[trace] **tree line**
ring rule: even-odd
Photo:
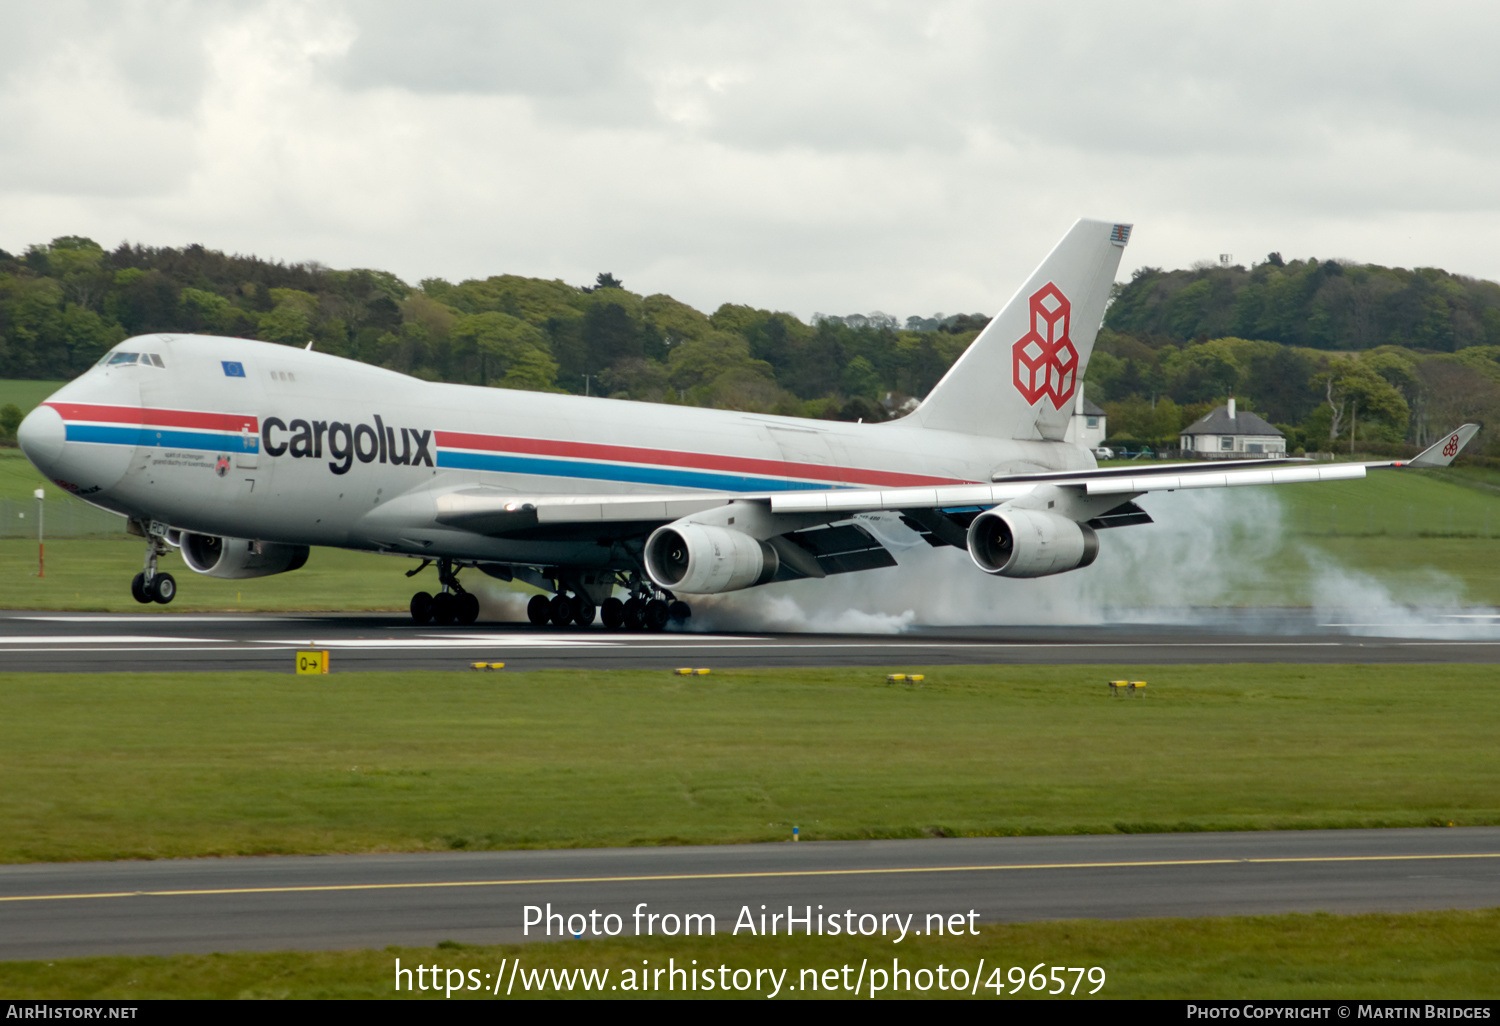
[[[1313,259],[1285,262],[1277,252],[1251,268],[1208,266],[1172,271],[1143,267],[1115,291],[1088,372],[1088,394],[1108,411],[1113,432],[1150,444],[1169,445],[1181,430],[1232,394],[1288,435],[1289,450],[1378,449],[1431,443],[1435,435],[1468,420],[1495,422],[1500,411],[1500,285],[1429,268],[1411,270]],[[1488,429],[1476,444],[1494,446]]]
[[[123,245],[109,253],[91,240],[73,235],[30,247],[19,257],[0,251],[0,377],[41,379],[74,377],[123,337],[154,332],[199,332],[253,338],[316,349],[432,380],[593,395],[814,417],[879,420],[928,391],[987,322],[981,314],[920,319],[916,329],[902,330],[886,315],[821,316],[812,326],[789,314],[729,303],[707,315],[664,294],[640,295],[606,272],[588,286],[506,274],[454,283],[433,278],[411,286],[388,272],[363,269],[339,271],[316,264],[286,264],[188,246],[181,248]]]
[[[588,286],[507,274],[454,283],[434,278],[410,285],[386,271],[283,263],[205,249],[123,245],[109,252],[88,238],[69,235],[14,255],[0,251],[0,378],[65,379],[77,375],[122,338],[153,332],[200,332],[254,338],[317,349],[433,380],[826,418],[878,420],[896,415],[929,390],[986,324],[983,314],[898,318],[887,314],[815,315],[811,325],[788,313],[727,303],[708,315],[663,294],[640,295],[606,272]],[[1292,450],[1418,445],[1463,420],[1500,421],[1500,286],[1431,269],[1410,270],[1312,260],[1286,262],[1275,252],[1253,268],[1205,266],[1175,272],[1143,267],[1115,291],[1087,373],[1086,392],[1108,412],[1113,436],[1171,448],[1180,430],[1231,394],[1285,431]]]

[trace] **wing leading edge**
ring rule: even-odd
[[[799,514],[796,522],[785,525],[788,532],[862,513],[992,507],[1021,500],[1043,491],[1084,497],[1111,497],[1116,505],[1138,495],[1156,491],[1322,482],[1363,479],[1369,470],[1447,466],[1480,429],[1478,424],[1465,424],[1411,460],[1321,464],[1298,460],[1211,462],[998,476],[994,482],[881,489],[835,489],[769,493],[714,492],[693,494],[627,495],[585,494],[521,496],[505,490],[469,487],[436,496],[436,519],[443,524],[483,534],[504,534],[553,525],[612,523],[664,524],[736,503],[754,503],[774,514]],[[1079,508],[1091,518],[1102,511]],[[755,532],[770,537],[782,532],[763,530]]]

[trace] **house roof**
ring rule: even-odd
[[[1105,415],[1105,411],[1095,403],[1085,397],[1082,404],[1082,409],[1084,414],[1094,416],[1101,416]]]
[[[1284,433],[1257,415],[1246,410],[1237,410],[1237,417],[1229,418],[1227,404],[1218,407],[1191,425],[1181,430],[1183,435],[1209,434],[1224,435],[1265,435],[1282,437]]]

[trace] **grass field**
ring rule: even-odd
[[[260,673],[0,676],[0,862],[216,855],[771,841],[788,838],[794,825],[809,839],[1500,823],[1500,762],[1492,757],[1497,677],[1491,666],[929,667],[923,688],[887,685],[880,670],[721,671],[700,679],[661,672],[355,673],[308,678]],[[1126,675],[1151,682],[1144,699],[1111,700],[1104,681]]]
[[[879,997],[969,998],[971,993],[937,989],[935,969],[960,969],[978,998],[1012,1000],[1043,997],[1025,986],[1012,996],[1011,967],[1029,970],[1037,964],[1101,968],[1105,978],[1096,998],[1219,999],[1493,999],[1500,996],[1500,910],[1351,916],[1301,915],[1170,920],[1070,921],[985,926],[978,936],[909,938],[898,945],[866,938],[767,938],[621,939],[541,945],[474,946],[445,943],[435,948],[389,948],[378,951],[241,953],[170,957],[114,957],[0,963],[0,992],[13,999],[288,998],[400,998],[444,1001],[445,991],[395,990],[396,959],[405,968],[436,966],[460,988],[479,980],[485,990],[456,989],[451,997],[495,1000],[484,974],[508,973],[509,960],[520,959],[520,970],[608,970],[603,998],[685,996],[610,989],[646,967],[684,966],[783,971],[781,998],[850,998],[846,990],[825,990],[821,971],[850,966],[850,983],[865,958],[872,969],[926,969],[928,976],[914,976],[911,990]],[[519,974],[511,997],[559,996],[557,984],[526,992],[526,976]],[[1084,976],[1075,996],[1048,996],[1052,1002],[1084,1000],[1094,985]],[[773,981],[762,976],[763,991],[732,992],[727,996],[766,999]],[[577,983],[564,996],[589,997]],[[724,997],[718,989],[686,996]],[[1069,988],[1078,976],[1064,973]],[[870,998],[867,982],[859,996]]]
[[[4,581],[4,605],[11,608],[51,609],[151,613],[167,616],[177,612],[224,610],[285,612],[313,610],[405,610],[413,592],[421,588],[437,590],[435,573],[429,568],[422,577],[409,581],[403,573],[419,564],[404,558],[323,548],[315,550],[306,567],[296,572],[249,580],[224,580],[193,574],[174,553],[160,563],[179,581],[179,595],[170,607],[137,605],[129,593],[129,579],[141,569],[145,544],[138,538],[114,540],[94,539],[61,539],[46,542],[45,577],[37,577],[37,547],[34,540],[0,540],[0,581]],[[482,587],[495,591],[507,586],[485,580]]]
[[[57,381],[42,381],[7,379],[0,379],[0,406],[14,404],[24,412],[28,412],[54,392],[61,388],[67,382]]]

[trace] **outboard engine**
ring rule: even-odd
[[[180,550],[185,563],[195,572],[216,578],[239,579],[262,577],[298,569],[306,563],[309,553],[308,546],[281,544],[184,532],[180,537]]]
[[[1039,577],[1068,571],[1090,565],[1096,558],[1099,546],[1097,534],[1092,528],[1056,514],[1038,510],[996,508],[980,514],[970,524],[967,537],[967,547],[973,561],[982,570],[992,575],[1020,578]]]
[[[704,525],[682,520],[659,528],[649,537],[644,552],[647,574],[658,587],[675,593],[714,594],[738,590],[765,583],[775,577],[780,565],[776,552],[768,544],[742,532],[727,528]]]

